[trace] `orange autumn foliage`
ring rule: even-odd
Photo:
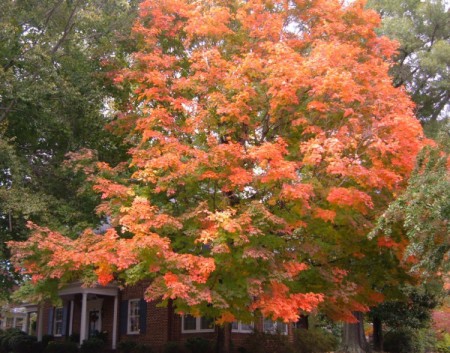
[[[380,18],[373,12],[365,10],[361,1],[344,6],[337,0],[268,0],[230,1],[144,0],[140,6],[140,17],[133,27],[141,46],[130,61],[131,68],[117,74],[117,82],[128,81],[134,89],[129,111],[120,115],[110,128],[122,131],[131,147],[129,165],[116,169],[103,164],[90,176],[103,200],[97,211],[107,215],[113,228],[101,235],[88,231],[74,241],[32,224],[33,235],[26,243],[11,243],[15,265],[38,280],[49,277],[65,278],[65,270],[93,271],[102,285],[116,279],[129,284],[144,278],[154,279],[146,293],[148,299],[174,299],[180,311],[202,312],[219,318],[221,322],[233,320],[251,311],[287,321],[296,321],[301,313],[315,310],[319,305],[351,321],[351,310],[364,310],[377,294],[358,279],[361,274],[345,261],[334,268],[333,261],[352,255],[355,262],[377,254],[373,247],[364,248],[363,241],[375,218],[404,186],[418,152],[425,142],[420,124],[412,115],[413,105],[402,89],[393,87],[388,75],[389,59],[396,49],[395,43],[374,34]]]

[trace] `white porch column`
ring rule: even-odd
[[[83,342],[87,337],[86,338],[87,322],[87,294],[88,293],[84,292],[82,294],[82,298],[81,317],[80,336],[80,344],[84,343]]]
[[[40,304],[39,307],[38,312],[38,316],[37,321],[38,319],[37,330],[37,339],[40,343],[42,341],[43,331],[43,304]]]
[[[74,306],[74,302],[73,298],[70,302],[70,306],[69,323],[69,338],[72,335],[73,331],[73,318]]]
[[[30,327],[29,322],[30,314],[31,313],[27,312],[25,314],[24,326],[23,324],[24,328],[23,331],[28,334],[30,334],[29,329],[29,325]]]
[[[117,329],[118,315],[118,297],[117,293],[114,297],[114,303],[113,318],[112,345],[112,349],[114,350],[116,349],[117,341],[117,333],[118,327]]]

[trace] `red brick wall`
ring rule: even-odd
[[[164,307],[157,307],[157,302],[149,302],[147,305],[147,324],[146,333],[136,334],[121,334],[119,340],[122,341],[134,341],[149,345],[157,349],[163,347],[168,340],[169,334],[168,330],[169,316],[169,309]],[[137,285],[125,288],[121,293],[121,300],[140,299],[144,297],[145,291],[149,284],[149,283],[142,282]]]
[[[113,322],[114,310],[114,297],[110,296],[104,296],[102,314],[102,332],[106,331],[107,333],[107,346],[109,349],[112,345]]]
[[[72,329],[72,333],[75,334],[80,334],[81,322],[81,310],[82,302],[81,304],[82,298],[82,294],[78,294],[74,296],[74,305],[73,314]]]
[[[43,321],[42,319],[43,327],[42,334],[45,335],[49,334],[48,333],[49,317],[50,308],[54,307],[53,306],[51,303],[47,302],[45,302],[43,308]],[[39,321],[39,318],[38,319]]]

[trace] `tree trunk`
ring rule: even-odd
[[[380,318],[375,316],[373,319],[373,341],[374,351],[381,352],[383,351],[383,337],[382,326],[382,322]]]
[[[230,323],[226,323],[222,326],[218,326],[217,338],[216,349],[216,353],[231,353],[231,325]]]
[[[360,312],[356,312],[352,314],[358,319],[358,323],[350,324],[352,323],[344,323],[343,338],[342,347],[340,350],[341,353],[369,353],[369,347],[365,338],[364,330],[363,325],[363,314]]]
[[[309,322],[308,315],[300,315],[300,317],[297,323],[296,328],[300,329],[304,329],[308,330],[309,328]]]

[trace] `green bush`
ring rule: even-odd
[[[190,338],[186,341],[185,346],[189,352],[194,353],[207,353],[211,351],[211,343],[209,340],[199,337],[193,337],[195,338]]]
[[[436,344],[436,340],[433,332],[428,329],[399,329],[397,330],[386,333],[384,339],[384,351],[392,353],[424,353],[434,349]]]
[[[50,341],[44,350],[44,353],[78,353],[79,351],[76,343],[68,341]]]
[[[42,345],[43,343],[44,347],[48,347],[47,346],[50,342],[54,341],[54,336],[52,335],[43,335],[42,340]]]
[[[185,351],[183,347],[181,347],[179,342],[176,342],[170,341],[166,343],[163,349],[163,353],[181,353]]]
[[[1,333],[0,340],[0,353],[9,353],[13,350],[12,349],[11,343],[15,340],[21,340],[18,337],[28,336],[25,333],[17,329],[7,329]]]
[[[0,353],[42,353],[44,348],[42,342],[37,342],[36,337],[27,334],[17,329],[9,329],[5,331],[0,331]]]
[[[117,347],[120,353],[133,353],[133,351],[139,343],[132,341],[122,341],[118,343]]]
[[[411,338],[412,332],[408,330],[400,330],[396,331],[392,331],[385,334],[384,339],[383,345],[384,351],[391,353],[412,353],[413,343]]]
[[[90,339],[84,340],[80,348],[80,353],[98,353],[103,350],[105,346],[105,342],[101,339],[96,337],[91,337]]]
[[[307,329],[309,330],[303,329],[296,330],[294,334],[294,348],[296,353],[324,353],[334,351],[337,347],[339,342],[337,338],[331,333],[327,331],[320,328]]]
[[[149,345],[143,344],[138,344],[135,348],[131,353],[152,353],[153,351],[153,350]]]
[[[450,335],[449,333],[445,333],[442,338],[436,343],[436,348],[438,353],[450,353]]]
[[[74,342],[78,344],[80,341],[80,334],[76,333],[72,333],[69,337],[69,341]]]
[[[120,353],[152,353],[152,350],[153,351],[151,347],[145,344],[141,344],[133,341],[123,341],[118,344],[118,349]]]
[[[35,342],[32,347],[32,348],[31,352],[36,353],[43,353],[45,348],[43,343],[41,342]]]
[[[25,334],[21,335],[16,335],[11,337],[9,344],[13,353],[27,353],[34,352],[35,344],[37,341],[36,337]]]
[[[94,335],[90,338],[97,338],[101,340],[106,343],[107,342],[108,334],[106,331],[101,332],[97,331],[95,331]]]
[[[237,351],[244,353],[246,352],[251,353],[295,353],[293,346],[288,340],[287,336],[279,334],[272,334],[255,331],[253,334],[249,334],[245,342],[245,347],[239,347]]]

